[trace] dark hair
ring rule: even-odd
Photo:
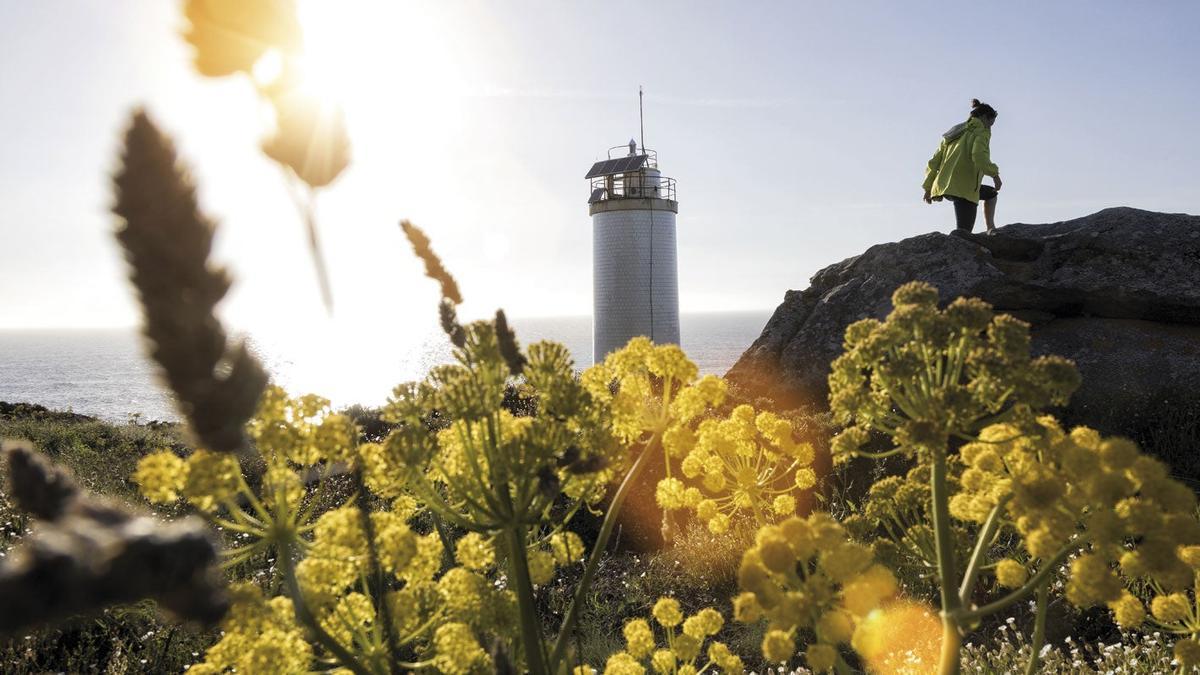
[[[998,113],[993,107],[976,99],[972,99],[971,104],[971,116],[981,118],[996,118]]]

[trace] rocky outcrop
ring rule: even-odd
[[[771,397],[784,406],[825,407],[829,364],[840,352],[845,326],[864,317],[883,318],[890,310],[890,295],[897,286],[911,280],[926,280],[939,288],[944,302],[959,296],[976,296],[1032,324],[1034,352],[1059,354],[1075,360],[1083,377],[1083,386],[1063,415],[1071,422],[1092,424],[1108,432],[1144,435],[1165,414],[1178,418],[1200,412],[1200,216],[1165,214],[1129,208],[1111,208],[1079,219],[1051,224],[1015,224],[1002,227],[995,236],[933,233],[872,247],[862,254],[819,271],[804,291],[789,291],[759,337],[733,367],[727,376],[749,394]]]

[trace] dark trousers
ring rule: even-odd
[[[977,217],[978,203],[956,196],[946,195],[954,204],[957,229],[971,232]],[[992,185],[980,185],[980,201],[985,202],[994,199],[997,195],[997,191]]]

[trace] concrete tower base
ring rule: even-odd
[[[677,201],[657,198],[637,198],[596,202],[590,208],[593,220],[594,361],[599,362],[609,353],[622,347],[634,336],[647,336],[657,343],[680,343],[676,246],[676,223]]]

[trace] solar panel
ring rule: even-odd
[[[593,190],[589,198],[588,203],[591,204],[602,200],[606,191],[606,189],[602,187]]]
[[[635,155],[637,156],[624,157],[596,162],[591,168],[585,176],[586,179],[608,175],[631,172],[641,168],[645,163],[647,159],[647,155]]]

